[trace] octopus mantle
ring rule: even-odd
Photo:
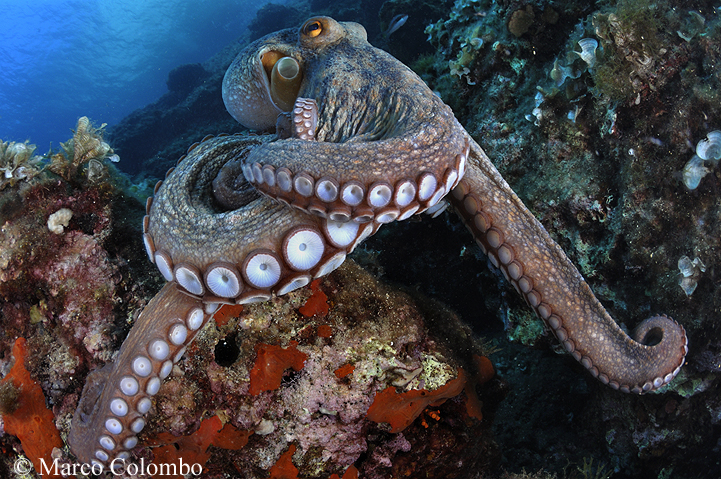
[[[276,130],[277,136],[225,136],[208,139],[191,148],[149,198],[142,231],[147,252],[168,283],[141,314],[123,344],[116,361],[89,375],[67,440],[79,460],[107,465],[115,458],[129,458],[156,393],[188,345],[221,303],[257,302],[292,291],[337,268],[355,247],[385,223],[405,219],[420,212],[438,212],[448,200],[463,219],[478,245],[561,342],[564,348],[601,382],[621,391],[642,394],[668,384],[680,370],[688,348],[684,328],[664,315],[642,321],[631,338],[610,317],[572,263],[505,182],[477,143],[465,132],[446,105],[406,66],[368,43],[362,26],[317,16],[299,27],[268,35],[242,50],[224,78],[223,97],[229,112],[244,125],[255,130]]]

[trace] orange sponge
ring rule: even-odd
[[[476,368],[476,374],[475,379],[479,385],[484,384],[490,380],[495,376],[495,371],[493,365],[491,361],[488,357],[475,354],[473,354],[473,361]]]
[[[276,390],[280,387],[282,377],[285,370],[291,366],[296,372],[303,368],[307,355],[296,348],[298,344],[296,341],[291,341],[290,346],[285,349],[279,346],[262,344],[259,344],[255,347],[257,355],[254,366],[250,373],[250,383],[249,394],[254,396],[259,394],[264,391]]]
[[[295,452],[296,448],[295,444],[291,444],[288,450],[284,453],[281,456],[275,464],[271,467],[270,471],[269,479],[297,479],[299,471],[292,463],[292,457]]]
[[[192,465],[197,464],[204,466],[210,457],[208,449],[211,445],[225,449],[238,450],[245,446],[252,432],[239,430],[230,424],[223,426],[222,422],[217,415],[202,421],[199,430],[188,436],[177,437],[169,433],[160,433],[150,442],[163,445],[154,449],[154,463],[166,465],[176,464],[175,470],[179,472],[181,457],[183,463]],[[154,477],[170,477],[182,479],[182,475],[171,476],[159,474]]]
[[[346,470],[344,474],[341,478],[336,474],[331,474],[330,479],[358,479],[359,475],[359,471],[357,469],[354,465],[350,465]]]
[[[311,282],[311,289],[313,292],[304,305],[299,308],[299,312],[306,317],[311,317],[315,315],[320,316],[324,316],[328,314],[329,310],[329,306],[327,302],[327,295],[321,290],[319,288],[320,279],[317,279]]]
[[[217,327],[220,328],[227,324],[231,318],[236,317],[242,313],[243,309],[243,305],[233,305],[225,304],[213,315]]]
[[[334,374],[340,379],[341,379],[353,373],[355,366],[351,364],[346,364],[334,370]]]
[[[3,415],[4,426],[6,433],[16,436],[21,442],[24,452],[33,463],[36,471],[46,471],[52,467],[53,461],[51,454],[54,447],[63,448],[63,443],[54,422],[54,416],[51,410],[46,407],[44,394],[41,387],[35,383],[24,365],[25,358],[27,354],[26,342],[25,338],[18,338],[13,347],[14,364],[9,373],[2,381],[3,383],[11,381],[14,387],[20,390],[18,408],[11,413]],[[44,460],[46,467],[41,470],[40,458]],[[60,477],[51,473],[50,477]]]
[[[415,420],[427,406],[434,404],[438,405],[447,399],[456,396],[462,392],[467,382],[466,374],[459,368],[457,377],[436,390],[430,391],[425,389],[413,390],[399,394],[394,387],[389,387],[375,395],[374,400],[367,413],[367,419],[378,423],[385,422],[390,424],[392,433],[401,432]]]

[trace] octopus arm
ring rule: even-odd
[[[151,301],[140,315],[123,344],[116,360],[89,375],[69,433],[67,441],[79,461],[107,466],[122,465],[112,459],[129,459],[130,451],[138,444],[137,436],[145,426],[145,417],[152,405],[151,399],[158,391],[162,380],[170,374],[174,363],[180,360],[187,346],[210,317],[211,306],[204,306],[200,300],[180,292],[175,284],[169,282]]]
[[[354,131],[356,135],[339,142],[289,138],[261,145],[251,151],[244,161],[246,178],[259,191],[275,199],[312,213],[339,221],[353,220],[363,222],[373,219],[381,223],[402,219],[433,206],[456,185],[464,170],[468,147],[465,132],[453,115],[452,111],[429,92],[431,102],[438,101],[438,106],[430,113],[422,107],[414,117],[403,107],[392,108],[384,114],[359,110],[358,114],[338,111],[332,114],[326,111],[320,115],[333,119],[342,114],[351,116],[359,126]],[[403,119],[404,127],[389,127],[384,118]],[[319,134],[319,137],[329,139],[328,135]],[[294,124],[305,121],[300,117]]]
[[[637,327],[632,339],[615,322],[595,296],[581,275],[562,250],[550,237],[539,221],[535,218],[503,179],[480,147],[472,140],[467,173],[449,198],[482,249],[553,332],[568,352],[589,370],[592,375],[615,389],[641,394],[665,385],[677,374],[684,361],[687,350],[687,338],[683,327],[666,316],[655,316],[644,321]]]

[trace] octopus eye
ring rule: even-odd
[[[302,27],[301,32],[305,35],[309,37],[314,38],[321,34],[323,30],[322,24],[320,20],[310,20]]]

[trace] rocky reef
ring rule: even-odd
[[[719,478],[721,350],[718,267],[721,171],[711,154],[698,155],[698,144],[713,143],[721,126],[721,24],[718,7],[709,2],[636,1],[570,2],[464,0],[410,3],[400,0],[382,2],[317,2],[296,4],[296,17],[318,12],[366,24],[373,42],[404,58],[444,98],[514,189],[574,261],[599,298],[629,330],[651,313],[664,312],[683,324],[689,335],[689,356],[678,378],[660,393],[638,397],[615,392],[596,383],[557,346],[499,273],[492,271],[453,215],[387,225],[353,256],[371,276],[352,262],[306,290],[241,310],[224,309],[203,332],[155,398],[153,419],[144,431],[142,458],[206,461],[205,477],[351,477],[355,469],[361,477],[452,477],[554,478]],[[116,176],[108,160],[82,163],[72,175],[67,169],[53,173],[28,144],[3,144],[0,185],[0,373],[0,412],[12,416],[24,373],[15,365],[23,350],[15,338],[27,338],[24,366],[46,399],[31,414],[42,419],[49,406],[58,436],[65,435],[87,372],[112,358],[133,320],[162,282],[146,259],[139,233],[143,209],[133,196],[144,190]],[[144,178],[161,177],[191,143],[208,134],[238,129],[220,104],[220,77],[241,43],[202,65],[179,70],[178,85],[164,98],[113,127],[106,138],[125,163],[155,160],[130,172]],[[14,460],[32,451],[23,434],[5,421],[0,476],[11,477]],[[407,24],[386,39],[381,34],[396,14],[410,14]],[[415,390],[450,396],[440,405],[421,402]],[[287,25],[265,25],[278,12],[269,7],[255,28],[274,30]],[[484,379],[485,354],[503,379]],[[278,373],[262,369],[259,357],[277,359]],[[415,410],[409,423],[392,406],[401,403]],[[493,340],[494,352],[473,339],[477,333]],[[480,421],[473,406],[473,391],[483,403]],[[50,434],[40,446],[52,452],[56,440]],[[69,149],[63,148],[65,164],[72,165]],[[53,456],[70,463],[66,450]],[[449,304],[455,314],[427,297]]]
[[[663,393],[639,399],[610,393],[585,382],[554,382],[563,392],[551,393],[527,380],[522,388],[530,403],[513,394],[504,405],[518,412],[539,404],[574,403],[558,409],[498,422],[500,443],[506,446],[519,435],[518,423],[529,426],[523,437],[535,436],[534,446],[522,441],[516,446],[504,447],[504,461],[514,470],[534,470],[535,458],[544,457],[545,468],[562,475],[566,460],[579,465],[587,455],[605,464],[612,477],[714,477],[719,474],[718,451],[718,367],[707,361],[718,356],[718,262],[719,174],[713,150],[721,118],[718,98],[721,24],[717,7],[707,2],[680,5],[676,2],[619,1],[594,4],[458,0],[444,19],[427,25],[426,32],[437,52],[415,64],[429,84],[436,89],[494,161],[501,173],[574,261],[601,300],[631,329],[643,317],[662,310],[684,324],[689,332],[690,353],[682,376]],[[504,322],[505,335],[514,341],[548,348],[543,327],[509,296],[485,295],[486,310]],[[504,368],[502,359],[499,366],[514,385],[515,375],[548,379],[533,360],[525,362],[523,374]],[[480,290],[495,288],[496,276],[475,282]],[[697,157],[694,172],[684,168],[700,147],[705,158]],[[530,354],[520,350],[507,356],[513,361]],[[694,174],[698,183],[691,190],[687,175]]]
[[[236,470],[240,477],[266,477],[264,471],[281,469],[283,455],[291,454],[295,477],[341,477],[351,465],[362,477],[379,478],[401,475],[419,468],[439,472],[460,461],[464,465],[448,477],[464,477],[475,470],[487,469],[498,460],[498,451],[490,436],[489,420],[500,396],[502,384],[485,376],[474,360],[484,349],[453,314],[436,304],[419,304],[409,296],[382,285],[352,261],[309,288],[260,304],[241,307],[223,314],[198,337],[176,375],[163,385],[154,405],[158,412],[146,433],[149,439],[166,431],[183,436],[195,431],[202,420],[215,415],[225,424],[249,433],[247,445],[235,452],[216,450],[208,466],[208,473]],[[481,409],[477,392],[484,401]]]
[[[351,477],[378,478],[410,474],[418,468],[449,477],[466,477],[476,470],[489,470],[501,459],[490,429],[494,412],[505,393],[505,383],[496,376],[487,349],[455,314],[437,302],[384,285],[350,260],[337,271],[305,288],[265,303],[221,308],[189,349],[155,398],[153,415],[141,438],[153,447],[138,450],[141,459],[166,464],[182,461],[205,469],[204,477],[219,477],[233,470],[241,477]],[[4,451],[0,471],[6,478],[26,456],[38,471],[56,459],[60,471],[72,471],[73,461],[63,443],[87,373],[112,358],[134,318],[158,288],[160,279],[146,258],[139,238],[143,204],[122,192],[123,181],[106,158],[112,150],[86,118],[82,118],[72,140],[64,143],[61,151],[36,160],[44,168],[23,183],[4,188],[3,201],[14,206],[3,213],[0,282],[1,311],[0,364],[4,377],[0,385],[0,411],[4,433],[0,438]],[[89,161],[97,161],[106,174],[93,178]]]

